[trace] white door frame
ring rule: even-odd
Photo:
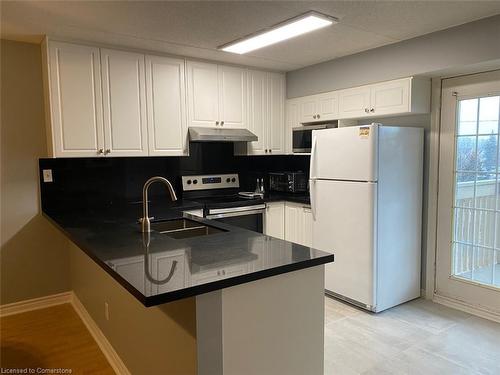
[[[480,95],[490,91],[497,92],[500,79],[500,71],[489,72],[452,78],[444,80],[434,78],[432,87],[433,99],[431,123],[431,150],[429,178],[429,203],[427,248],[426,287],[426,298],[431,298],[437,302],[442,303],[495,320],[500,320],[500,312],[497,308],[498,306],[485,303],[492,294],[496,295],[497,291],[487,287],[478,287],[476,283],[470,283],[466,281],[457,281],[464,290],[475,288],[470,298],[466,301],[454,295],[441,292],[437,286],[436,263],[436,256],[438,249],[439,234],[438,209],[439,201],[437,197],[441,197],[441,203],[446,198],[443,191],[439,195],[439,182],[440,152],[454,146],[455,141],[454,137],[450,140],[449,136],[443,136],[445,122],[441,123],[441,97],[446,106],[446,97],[451,95],[453,91],[458,91],[460,95]],[[451,114],[446,112],[450,108],[443,107],[443,119]],[[440,225],[449,225],[444,222]]]

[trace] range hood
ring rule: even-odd
[[[189,127],[189,135],[190,141],[195,142],[248,142],[257,141],[258,137],[253,133],[246,129],[217,128],[201,127]]]

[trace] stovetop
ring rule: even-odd
[[[256,205],[264,203],[262,197],[244,197],[237,194],[240,192],[239,178],[238,174],[222,174],[187,176],[182,176],[183,190],[183,197],[192,201],[206,205],[204,209],[219,208],[241,207]]]

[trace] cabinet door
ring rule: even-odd
[[[324,121],[333,120],[338,119],[339,111],[338,92],[331,92],[327,93],[318,95],[317,106],[318,106],[317,113],[317,120]]]
[[[218,73],[217,65],[199,62],[187,61],[187,88],[188,110],[188,126],[202,126],[215,127],[219,119]]]
[[[373,85],[371,87],[371,113],[377,116],[390,114],[394,114],[410,112],[409,100],[410,94],[409,96],[411,82],[411,78],[407,78]]]
[[[317,95],[312,95],[310,96],[304,97],[300,99],[300,123],[304,123],[318,121],[316,118],[319,109],[318,106],[318,99]]]
[[[301,125],[299,121],[299,101],[295,100],[286,100],[286,120],[284,132],[285,152],[287,154],[292,154],[293,150],[293,128]]]
[[[267,73],[258,71],[248,71],[248,126],[251,131],[257,135],[259,141],[249,142],[247,146],[247,153],[249,154],[258,155],[265,154],[267,143],[267,128],[268,124],[267,117],[268,110]]]
[[[284,202],[275,202],[266,204],[265,223],[265,234],[271,236],[281,239],[285,239],[285,211]]]
[[[227,66],[220,65],[218,66],[219,92],[219,116],[220,124],[225,127],[242,128],[246,128],[247,105],[246,74],[246,70]]]
[[[101,49],[102,66],[104,122],[105,146],[107,156],[143,156],[148,155],[147,124],[146,115],[146,95],[145,84],[144,55],[135,53],[113,50]]]
[[[299,243],[301,237],[300,232],[301,230],[299,226],[300,222],[299,216],[300,218],[299,206],[293,204],[289,204],[288,201],[285,205],[285,240],[296,243]]]
[[[302,222],[303,234],[301,244],[305,246],[312,247],[312,229],[313,221],[311,208],[307,207],[303,207],[302,210]]]
[[[185,285],[185,258],[183,254],[179,255],[173,255],[166,253],[154,253],[149,255],[151,264],[150,266],[151,272],[151,277],[157,282],[165,281],[171,275],[169,281],[157,284],[156,283],[152,284],[152,288],[158,293],[163,293],[175,290],[182,289]]]
[[[285,78],[283,74],[269,73],[268,76],[268,92],[269,97],[268,101],[269,105],[268,110],[269,117],[268,128],[268,140],[267,145],[268,153],[275,154],[285,154],[284,145],[284,123],[285,87]]]
[[[51,42],[49,46],[49,76],[53,153],[57,157],[90,157],[100,155],[99,150],[104,149],[104,138],[102,116],[101,78],[100,70],[99,49],[65,43]]]
[[[367,86],[363,87],[339,91],[339,118],[350,118],[361,117],[365,116],[369,113],[370,107],[370,88]]]
[[[146,71],[147,105],[148,112],[147,122],[148,126],[149,154],[154,155],[174,156],[187,154],[187,126],[185,96],[185,67],[184,60],[155,56],[146,56]]]

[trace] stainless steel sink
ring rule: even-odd
[[[180,239],[189,238],[224,232],[224,230],[210,226],[188,219],[177,219],[173,220],[151,222],[151,230],[157,232],[164,234],[175,239]]]

